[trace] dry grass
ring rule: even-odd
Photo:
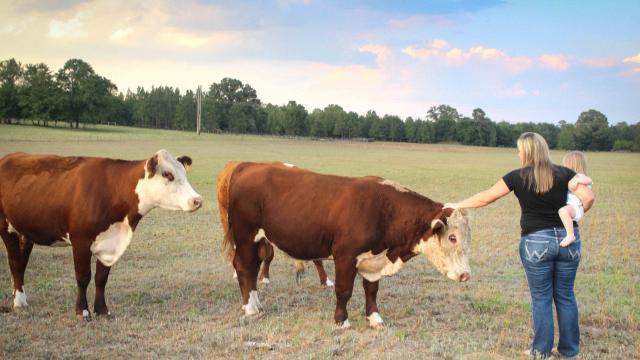
[[[381,280],[379,306],[388,327],[381,331],[368,330],[364,316],[364,297],[359,278],[349,307],[352,330],[335,331],[332,320],[335,298],[331,289],[321,289],[312,266],[297,286],[291,262],[278,252],[271,271],[271,284],[258,288],[266,313],[258,319],[243,319],[238,285],[221,251],[221,229],[217,219],[215,176],[227,160],[283,160],[319,172],[356,176],[374,174],[391,179],[440,201],[455,201],[490,186],[503,174],[519,165],[515,150],[438,145],[289,140],[266,137],[222,135],[195,135],[176,132],[118,128],[97,128],[93,132],[0,125],[0,156],[13,151],[104,156],[131,159],[144,159],[163,147],[175,154],[190,154],[195,162],[190,182],[205,198],[205,207],[193,214],[155,210],[141,221],[129,250],[113,268],[107,288],[107,303],[118,319],[83,323],[74,316],[75,284],[70,248],[34,248],[25,280],[30,307],[0,314],[0,358],[377,358],[515,359],[528,345],[531,335],[529,295],[517,252],[519,233],[517,200],[512,196],[472,213],[473,233],[472,279],[462,285],[443,278],[420,257],[410,261],[398,275]],[[638,247],[640,200],[640,156],[636,154],[588,153],[588,158],[595,182],[596,204],[581,226],[584,253],[576,284],[582,330],[582,359],[624,359],[640,357],[640,279]],[[11,306],[11,280],[5,252],[0,250],[0,306]],[[562,153],[553,151],[553,160],[560,161]],[[325,264],[333,279],[333,264]]]

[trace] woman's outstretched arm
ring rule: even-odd
[[[490,188],[484,191],[478,193],[462,201],[455,203],[451,203],[445,204],[445,207],[454,208],[476,208],[483,207],[493,202],[509,193],[510,191],[503,179],[500,180]]]

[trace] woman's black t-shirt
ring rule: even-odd
[[[528,184],[526,179],[528,172],[532,171],[531,166],[513,170],[502,177],[508,188],[514,192],[519,201],[521,209],[521,217],[520,221],[521,229],[521,234],[525,235],[540,230],[556,227],[564,227],[557,211],[566,204],[568,188],[568,183],[575,175],[574,171],[566,167],[553,165],[553,186],[549,191],[543,194],[537,194],[533,188],[529,189]],[[574,221],[574,227],[578,226]]]

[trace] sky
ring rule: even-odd
[[[430,107],[446,103],[468,117],[474,108],[481,108],[493,121],[524,122],[575,122],[581,112],[595,109],[605,114],[612,125],[618,122],[639,123],[640,115],[640,0],[572,1],[435,0],[431,1],[336,0],[216,1],[44,0],[0,1],[0,60],[14,58],[24,64],[45,63],[55,72],[70,58],[80,58],[92,65],[95,71],[115,83],[121,92],[141,87],[170,86],[179,88],[182,93],[231,77],[251,85],[264,103],[285,104],[292,100],[304,105],[308,111],[332,104],[363,114],[369,110],[404,117],[424,118]]]

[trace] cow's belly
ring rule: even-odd
[[[28,228],[18,225],[14,226],[12,223],[8,222],[7,232],[20,236],[24,236],[28,240],[38,245],[51,246],[69,246],[71,243],[68,233],[63,235],[49,229],[36,229]]]
[[[391,262],[386,255],[387,250],[385,250],[378,254],[374,255],[371,251],[358,255],[357,258],[356,268],[361,276],[371,282],[379,281],[382,276],[390,276],[398,272],[404,264],[401,258],[398,257],[395,262]]]
[[[265,229],[260,228],[257,233],[254,240],[259,241],[264,237],[272,244],[290,257],[301,260],[309,260],[330,259],[332,254],[331,253],[330,244],[328,245],[322,238],[308,237],[301,237],[291,234],[281,234],[274,231],[265,230]]]

